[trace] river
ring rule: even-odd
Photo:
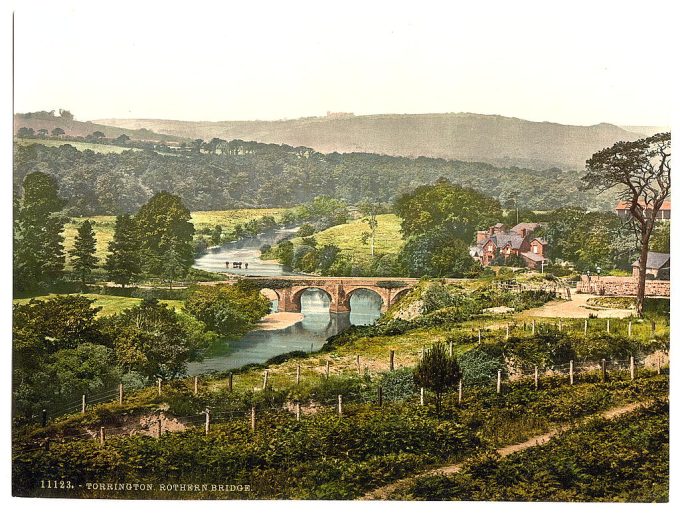
[[[367,291],[357,291],[350,299],[350,313],[334,314],[329,313],[329,300],[325,293],[317,289],[310,289],[302,294],[301,303],[302,320],[283,329],[265,330],[255,330],[236,340],[220,339],[208,350],[203,361],[190,363],[187,370],[190,375],[234,369],[250,363],[262,363],[275,356],[293,351],[319,350],[327,338],[338,333],[351,325],[365,325],[374,323],[380,315],[380,300],[377,295]],[[225,262],[230,262],[229,273],[252,276],[280,276],[286,273],[278,262],[261,261],[259,248],[264,244],[272,245],[282,238],[294,233],[296,229],[279,229],[215,248],[211,248],[208,253],[196,260],[194,267],[213,272],[226,272]],[[233,261],[244,262],[241,269],[231,269]],[[277,306],[274,300],[271,310],[276,311]]]

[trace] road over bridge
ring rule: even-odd
[[[284,312],[301,312],[301,296],[308,289],[318,289],[326,293],[330,301],[330,313],[341,313],[350,311],[350,300],[353,294],[360,290],[372,291],[381,298],[381,311],[385,311],[402,296],[412,289],[419,281],[415,278],[399,278],[341,277],[303,276],[279,276],[271,277],[241,276],[227,282],[231,282],[241,279],[254,282],[265,292],[272,291],[278,301],[278,310]]]

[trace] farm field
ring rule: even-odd
[[[345,224],[334,226],[313,235],[320,247],[326,244],[334,244],[340,248],[341,254],[352,258],[362,263],[370,263],[370,244],[362,243],[362,233],[369,231],[368,224],[360,219]],[[400,230],[400,218],[393,214],[382,214],[377,216],[378,223],[375,241],[375,254],[397,254],[404,243]],[[302,244],[302,238],[292,238],[293,244]]]
[[[16,143],[25,146],[33,144],[41,144],[50,147],[59,147],[68,144],[80,151],[90,150],[96,153],[108,154],[109,153],[121,153],[125,151],[142,151],[137,148],[126,147],[107,144],[100,144],[87,142],[47,139],[35,139],[15,138]]]
[[[99,307],[103,308],[98,313],[98,317],[103,317],[113,315],[121,312],[126,309],[133,307],[141,303],[142,299],[140,298],[117,296],[97,294],[78,294],[94,301],[93,307]],[[13,304],[23,304],[28,303],[31,299],[44,300],[50,297],[54,297],[56,293],[44,296],[38,296],[30,298],[13,299]],[[159,300],[159,302],[167,305],[179,311],[183,309],[183,301],[179,300]]]

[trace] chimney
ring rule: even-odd
[[[477,235],[476,240],[477,244],[481,244],[487,237],[488,235],[487,231],[486,231],[480,230],[482,231],[477,231]]]

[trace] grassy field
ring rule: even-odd
[[[103,154],[110,153],[121,153],[128,150],[141,151],[140,149],[106,144],[101,144],[76,141],[71,141],[47,139],[30,139],[18,138],[14,140],[19,144],[25,146],[33,144],[41,144],[50,147],[59,147],[63,145],[68,144],[80,151],[90,150],[94,152]]]
[[[198,211],[192,213],[192,221],[198,234],[203,231],[210,230],[217,225],[222,225],[224,233],[232,230],[236,224],[242,224],[248,221],[265,216],[272,216],[278,221],[287,209],[281,208],[273,208],[271,209],[242,209],[218,211]],[[112,240],[115,226],[115,216],[103,215],[101,216],[93,216],[72,218],[70,222],[66,224],[64,232],[65,240],[65,248],[67,252],[73,248],[75,235],[80,224],[87,219],[94,223],[94,229],[96,240],[96,256],[100,259],[99,266],[104,263],[108,249],[108,244]],[[70,258],[67,254],[67,267],[70,268]]]
[[[81,294],[85,297],[94,300],[94,307],[101,307],[98,317],[110,316],[121,312],[126,309],[133,307],[141,303],[142,299],[138,298],[106,295],[94,294]],[[159,302],[167,305],[177,310],[183,310],[183,301],[179,300],[159,300]],[[14,299],[13,304],[23,304],[27,303],[32,299],[43,300],[56,295],[51,294],[47,296],[39,296],[30,298]]]
[[[343,255],[353,257],[356,262],[370,263],[370,244],[364,244],[361,239],[363,233],[369,231],[368,224],[360,219],[342,225],[334,226],[326,230],[316,233],[314,237],[320,246],[327,244],[334,244],[340,248]],[[403,245],[403,241],[400,231],[400,218],[393,214],[377,215],[378,223],[375,241],[375,254],[397,254]],[[291,240],[295,245],[303,243],[301,238],[295,238]]]

